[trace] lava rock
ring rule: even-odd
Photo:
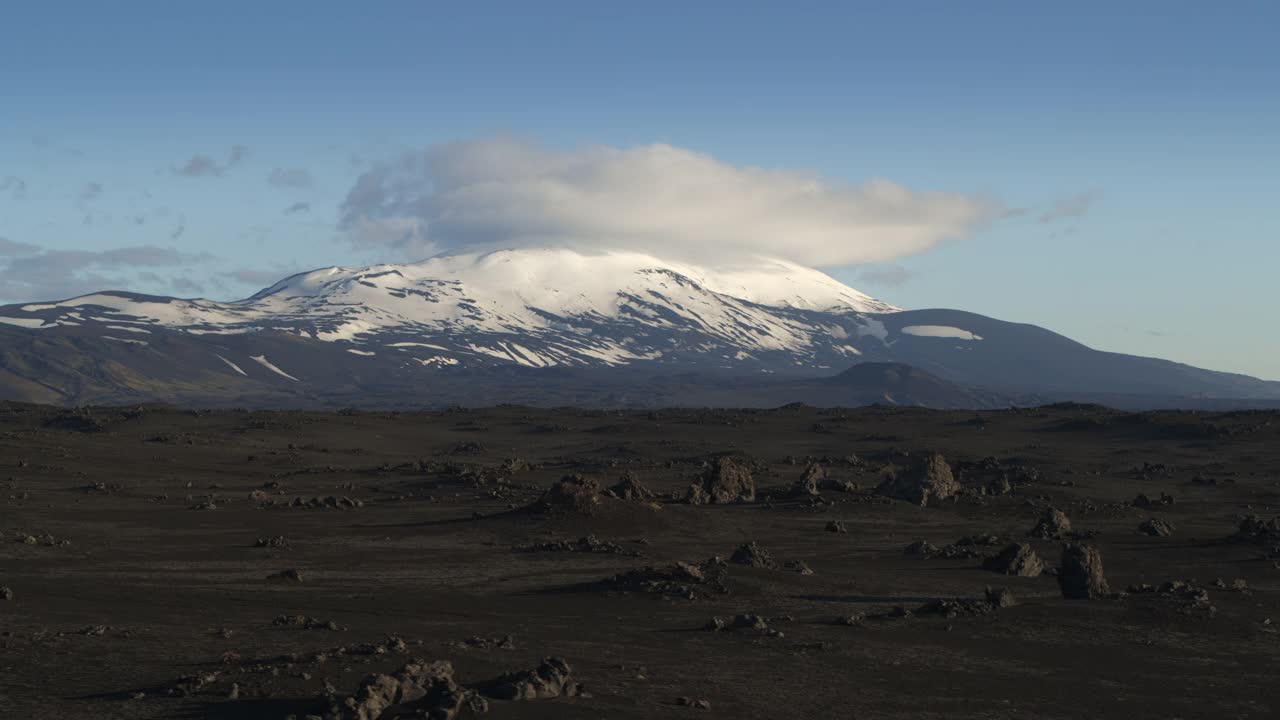
[[[1044,562],[1029,544],[1023,543],[1015,543],[1007,546],[997,555],[986,559],[983,563],[983,568],[993,572],[1021,577],[1036,577],[1042,574],[1044,570]]]
[[[506,700],[528,700],[566,696],[581,696],[585,692],[580,684],[573,682],[571,667],[565,659],[558,657],[546,657],[536,668],[506,674],[482,684],[480,688],[481,693],[488,697]]]
[[[914,460],[908,467],[891,469],[886,479],[877,489],[879,494],[904,500],[923,507],[928,505],[930,501],[942,500],[958,495],[962,487],[954,478],[950,467],[941,454],[931,453]]]
[[[1050,507],[1046,509],[1037,523],[1029,533],[1030,537],[1042,539],[1063,539],[1070,536],[1072,529],[1070,520],[1065,513],[1058,509]]]
[[[1170,523],[1163,519],[1154,517],[1148,519],[1139,525],[1138,531],[1146,535],[1154,537],[1167,537],[1173,534],[1174,528]]]
[[[1063,597],[1067,599],[1100,599],[1108,596],[1110,592],[1104,573],[1100,553],[1093,547],[1079,543],[1070,543],[1064,546],[1057,578]]]
[[[777,569],[778,565],[769,551],[752,541],[737,548],[730,557],[730,562],[751,567],[770,569]]]
[[[691,504],[722,504],[754,501],[756,492],[755,482],[749,469],[728,456],[723,456],[715,459],[697,483],[690,487],[686,500]]]

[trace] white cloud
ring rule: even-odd
[[[994,200],[959,193],[914,191],[887,180],[873,179],[855,186],[800,172],[733,166],[705,154],[666,145],[651,145],[625,149],[600,146],[564,151],[510,138],[491,138],[435,146],[364,173],[352,187],[342,208],[341,228],[354,246],[414,258],[459,248],[565,245],[585,248],[622,247],[665,255],[711,260],[759,255],[781,257],[817,267],[884,261],[928,250],[945,239],[962,238],[1005,212]]]

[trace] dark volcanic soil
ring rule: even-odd
[[[619,412],[506,408],[421,414],[192,412],[158,408],[67,410],[0,404],[0,716],[8,718],[263,718],[432,716],[512,718],[1275,718],[1280,714],[1280,442],[1280,413],[1125,413],[1081,405],[983,413],[895,409]]]

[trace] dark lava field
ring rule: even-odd
[[[537,410],[515,407],[425,413],[192,411],[158,407],[68,409],[0,403],[0,717],[9,718],[593,718],[1277,718],[1280,703],[1280,413],[1122,412],[1080,404],[976,413],[893,408],[639,411]]]

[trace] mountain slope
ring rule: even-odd
[[[287,278],[240,302],[218,302],[106,292],[60,301],[0,307],[0,396],[61,402],[159,400],[213,404],[245,397],[244,404],[410,404],[485,397],[504,402],[504,386],[528,402],[548,398],[583,404],[608,404],[610,397],[639,397],[624,384],[648,388],[653,377],[691,372],[699,378],[685,391],[726,404],[758,404],[733,400],[722,389],[743,390],[742,377],[772,389],[758,397],[778,398],[786,382],[827,377],[858,363],[903,363],[924,372],[857,370],[862,386],[841,390],[846,398],[893,397],[893,385],[912,382],[889,402],[1000,405],[1000,397],[1112,395],[1265,400],[1280,399],[1280,384],[1158,360],[1096,351],[1047,330],[953,310],[901,310],[864,295],[815,270],[771,259],[744,266],[710,269],[622,252],[586,254],[565,250],[511,250],[480,254],[448,255],[413,264],[323,269]],[[803,391],[819,401],[836,386]],[[997,395],[971,394],[976,387]]]

